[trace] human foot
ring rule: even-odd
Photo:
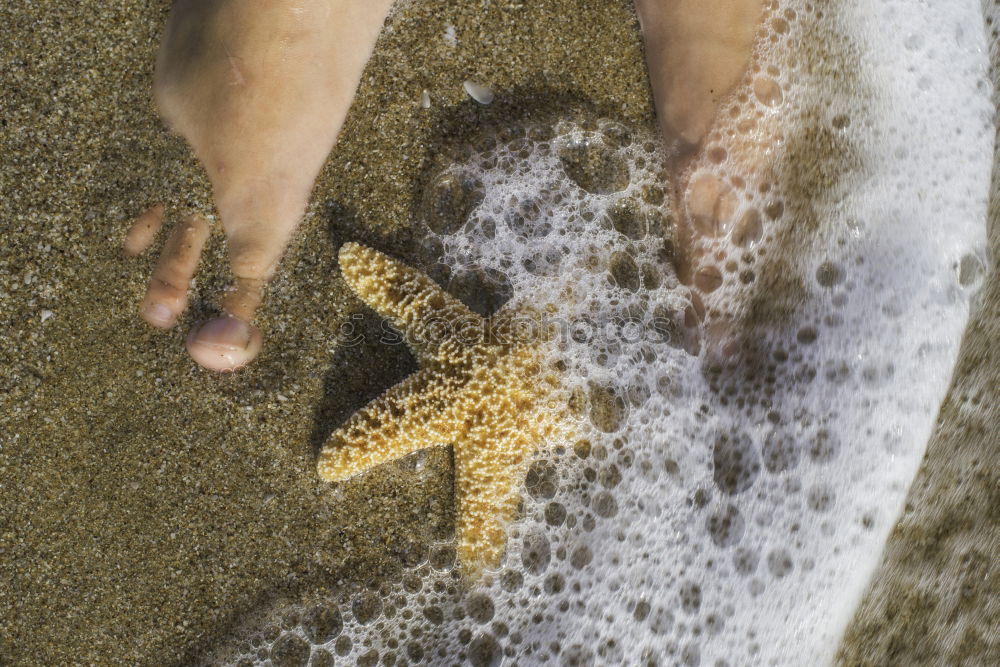
[[[717,146],[705,147],[705,139],[713,125],[720,105],[745,76],[762,11],[762,0],[635,0],[645,43],[646,56],[658,119],[672,164],[680,215],[675,233],[676,264],[679,280],[692,287],[692,307],[688,318],[693,326],[704,318],[703,297],[721,286],[722,276],[711,255],[714,240],[726,237],[739,244],[751,242],[758,232],[759,222],[752,213],[740,211],[740,202],[733,185],[709,169],[702,169],[703,163],[718,163],[725,159],[727,151]],[[740,151],[749,147],[731,146],[730,150]]]
[[[634,0],[645,42],[646,56],[658,116],[666,141],[682,153],[690,152],[698,147],[712,124],[721,101],[725,99],[742,77],[746,69],[762,8],[762,0]]]
[[[222,298],[223,316],[204,323],[189,334],[186,349],[199,364],[214,370],[233,370],[252,360],[261,348],[262,334],[252,323],[263,293],[305,209],[314,182],[339,132],[392,0],[177,0],[173,6],[156,65],[154,95],[161,114],[168,126],[185,137],[208,172],[228,246],[235,287]],[[182,223],[165,246],[143,302],[142,316],[153,326],[171,328],[186,305],[186,293],[209,229],[203,218],[191,216]],[[137,255],[151,240],[162,221],[163,207],[158,206],[140,216],[126,240],[126,251]]]

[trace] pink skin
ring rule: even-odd
[[[192,359],[211,370],[234,370],[251,361],[261,349],[263,336],[252,320],[267,286],[304,212],[315,179],[333,147],[392,0],[177,0],[173,6],[157,61],[153,92],[161,115],[170,128],[185,137],[208,173],[228,246],[235,286],[222,297],[223,315],[193,329],[186,342]],[[142,315],[150,325],[170,329],[186,306],[187,294],[208,229],[204,219],[189,217],[165,246],[143,302]],[[126,240],[126,251],[136,255],[150,243],[162,220],[163,206],[154,206],[137,220]]]
[[[198,364],[216,371],[235,370],[257,357],[264,337],[253,321],[265,290],[305,210],[316,176],[333,147],[392,0],[175,0],[157,61],[153,95],[166,124],[186,138],[208,173],[228,246],[235,286],[222,297],[223,315],[195,327],[187,338],[187,351]],[[635,0],[646,44],[648,65],[660,124],[667,141],[679,149],[678,174],[698,150],[720,103],[744,75],[763,0]],[[209,230],[206,220],[191,215],[176,227],[162,252],[143,301],[142,316],[152,327],[171,328],[187,305],[187,292]],[[721,219],[727,209],[721,185],[704,182],[689,186],[677,235],[679,277],[694,288],[694,307],[700,307],[699,288],[714,288],[716,278],[694,249],[707,228],[712,235],[730,223]],[[137,218],[124,243],[127,254],[136,255],[148,247],[163,221],[163,205],[156,205]]]

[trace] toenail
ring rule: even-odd
[[[199,328],[193,330],[187,339],[187,349],[192,358],[203,367],[216,371],[232,371],[245,365],[257,356],[262,346],[262,336],[259,329],[240,319],[232,316],[224,316],[206,322]]]
[[[249,324],[239,318],[228,316],[224,316],[207,321],[201,326],[192,331],[190,336],[192,340],[197,339],[198,344],[221,350],[241,350],[246,348],[250,342],[251,336],[251,329]]]
[[[174,321],[174,314],[167,306],[161,303],[151,303],[145,307],[143,314],[146,321],[155,326],[162,327],[168,327],[172,325]]]

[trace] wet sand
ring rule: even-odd
[[[270,598],[378,587],[424,551],[430,541],[448,537],[452,518],[449,455],[442,449],[426,459],[433,475],[417,474],[404,460],[335,490],[314,475],[315,453],[327,434],[360,406],[415,368],[405,351],[378,345],[376,335],[355,348],[338,345],[339,327],[362,310],[338,276],[335,251],[344,240],[359,240],[426,266],[415,220],[423,184],[436,163],[487,128],[552,114],[606,116],[652,128],[653,115],[638,31],[630,2],[594,3],[563,1],[459,4],[436,0],[416,2],[398,14],[380,40],[336,149],[314,191],[313,205],[260,314],[266,349],[252,367],[233,375],[215,375],[197,368],[182,349],[189,323],[211,312],[227,274],[221,232],[213,233],[192,299],[192,309],[172,333],[150,330],[136,312],[155,254],[127,261],[118,248],[130,218],[149,201],[166,200],[173,220],[186,210],[212,211],[207,182],[181,139],[168,135],[155,116],[149,91],[153,59],[169,2],[54,2],[0,9],[8,40],[2,48],[0,223],[5,231],[0,262],[0,664],[185,665]],[[962,410],[960,376],[921,479],[913,488],[937,498],[941,460],[953,462],[957,441],[978,459],[983,489],[994,489],[992,498],[952,503],[962,526],[997,551],[996,471],[990,459],[998,416],[996,395],[981,394],[979,413]],[[910,545],[956,545],[935,537],[933,503],[918,497],[890,548],[878,585],[908,589],[905,571],[914,557],[929,571],[954,565],[944,552]],[[844,650],[844,664],[887,664],[886,633],[905,638],[947,618],[938,606],[914,604],[876,632],[859,616]],[[984,316],[968,336],[964,354],[967,377],[998,385],[997,314],[1000,286],[995,278],[986,286]],[[972,586],[970,617],[995,619],[996,568],[987,561],[985,584]],[[499,94],[488,108],[471,101],[461,88],[467,77],[491,85]],[[975,647],[973,661],[997,649],[996,626]],[[442,39],[449,23],[456,27],[456,47]],[[420,108],[421,90],[430,91],[431,109]],[[362,325],[375,332],[379,323],[367,312]],[[1000,256],[995,215],[991,247]],[[904,525],[930,528],[914,538]],[[877,587],[864,613],[883,595]]]

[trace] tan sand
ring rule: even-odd
[[[653,117],[637,25],[629,3],[514,2],[488,3],[419,2],[401,14],[379,43],[334,154],[316,188],[312,208],[261,313],[268,339],[262,356],[246,371],[225,377],[199,370],[184,353],[183,337],[191,321],[209,311],[226,277],[221,232],[213,234],[192,301],[194,311],[167,335],[149,328],[136,315],[153,257],[126,261],[119,248],[130,218],[148,202],[166,197],[174,220],[187,207],[210,211],[206,181],[182,141],[165,133],[153,112],[149,86],[157,39],[170,3],[59,1],[0,8],[4,43],[1,223],[10,230],[0,251],[0,316],[3,320],[0,422],[0,600],[0,664],[177,664],[196,654],[237,618],[270,596],[382,582],[431,539],[446,537],[452,521],[450,460],[442,450],[428,460],[438,475],[419,477],[404,465],[389,466],[338,492],[316,478],[315,454],[324,437],[358,407],[415,368],[407,353],[370,342],[347,350],[337,346],[338,327],[362,305],[347,294],[336,267],[336,249],[345,240],[359,240],[420,263],[411,222],[422,184],[441,149],[470,140],[473,130],[543,114],[586,111],[652,127]],[[485,108],[468,99],[461,85],[468,77],[506,92]],[[463,37],[453,49],[441,38],[450,22]],[[419,106],[423,88],[430,92],[431,109]]]
[[[337,345],[337,329],[362,306],[347,294],[336,268],[336,248],[345,240],[363,241],[419,264],[428,260],[411,223],[430,166],[482,128],[550,113],[605,115],[653,128],[653,116],[637,28],[629,0],[465,3],[423,0],[403,11],[380,41],[336,150],[317,185],[312,208],[260,315],[268,337],[264,352],[251,368],[231,376],[210,375],[190,362],[181,343],[191,321],[208,313],[226,277],[221,232],[214,232],[192,300],[194,309],[177,330],[166,334],[144,326],[136,312],[154,256],[126,261],[119,247],[130,217],[150,201],[166,198],[173,218],[188,208],[211,211],[206,181],[182,141],[165,133],[152,110],[150,83],[154,52],[169,2],[52,0],[1,6],[0,230],[0,508],[0,665],[166,665],[187,663],[246,613],[272,597],[381,584],[451,528],[451,480],[448,454],[438,450],[427,461],[434,475],[418,475],[403,461],[336,491],[314,475],[315,453],[326,435],[354,410],[415,367],[405,351],[369,343],[349,348]],[[944,413],[957,430],[942,428],[931,455],[948,458],[950,432],[961,442],[988,444],[958,408]],[[848,665],[887,650],[882,634],[856,628],[844,656]],[[937,609],[910,605],[890,629],[902,638],[942,619]],[[994,279],[987,291],[993,317],[969,335],[969,350],[995,339],[1000,288]],[[996,554],[996,515],[985,514],[975,499],[954,509],[972,531],[985,522]],[[505,92],[486,108],[467,99],[461,83],[469,77]],[[983,367],[968,351],[966,367],[998,382],[1000,363],[994,348]],[[905,531],[894,545],[934,570],[941,555],[908,550]],[[979,464],[995,495],[997,473],[984,449]],[[441,38],[449,22],[464,36],[453,49]],[[882,576],[888,585],[908,586],[891,564]],[[906,520],[921,525],[924,503],[917,502]],[[986,613],[985,593],[972,598],[973,613]],[[995,395],[981,398],[995,407],[982,424],[998,422]],[[915,488],[935,485],[933,463]],[[989,591],[996,596],[995,566],[987,562]],[[431,109],[419,107],[422,89],[430,91]],[[363,325],[375,331],[379,323],[368,313]]]

